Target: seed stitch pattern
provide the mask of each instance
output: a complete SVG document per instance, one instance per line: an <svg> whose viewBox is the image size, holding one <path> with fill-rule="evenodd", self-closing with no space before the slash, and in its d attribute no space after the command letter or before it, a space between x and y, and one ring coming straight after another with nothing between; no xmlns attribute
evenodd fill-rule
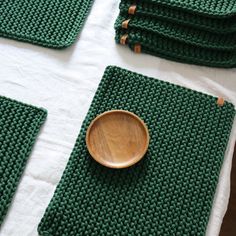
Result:
<svg viewBox="0 0 236 236"><path fill-rule="evenodd" d="M236 33L223 34L208 32L209 31L200 30L190 27L182 25L178 25L176 28L176 23L174 23L162 20L156 20L149 16L135 16L137 15L131 17L129 23L128 27L137 31L141 31L148 32L156 37L160 36L172 39L188 44L196 46L202 48L213 49L225 51L236 51ZM119 28L126 19L130 19L128 14L120 14L116 21L115 28Z"/></svg>
<svg viewBox="0 0 236 236"><path fill-rule="evenodd" d="M177 23L193 27L197 29L202 29L210 32L217 33L236 33L236 16L221 18L215 18L203 15L199 15L195 13L184 11L178 8L171 8L164 5L149 3L142 1L137 1L138 5L136 12L137 16L150 16L158 19L167 20L173 23ZM127 10L134 1L132 0L122 0L120 6L120 10L123 14L127 14Z"/></svg>
<svg viewBox="0 0 236 236"><path fill-rule="evenodd" d="M35 142L41 126L44 122L46 118L47 112L43 109L41 109L12 100L5 97L0 96L0 226L3 221L11 202L19 182L32 149Z"/></svg>
<svg viewBox="0 0 236 236"><path fill-rule="evenodd" d="M212 17L222 17L222 18L236 15L236 0L227 0L229 1L221 0L204 0L206 1L198 0L141 0L142 2L147 3L151 3L164 5L170 7L178 8L183 9L190 12L194 12L198 13Z"/></svg>
<svg viewBox="0 0 236 236"><path fill-rule="evenodd" d="M123 45L127 44L134 52L138 53L143 52L179 62L216 67L231 68L236 67L236 32L234 22L236 15L232 14L228 15L226 10L222 5L222 15L225 10L225 16L219 16L215 12L209 15L206 14L197 7L194 11L191 7L192 2L176 0L171 1L167 0L162 2L158 0L152 0L136 1L132 4L132 0L121 0L120 7L120 13L115 23L116 36L115 37L116 42ZM218 4L211 0L213 5ZM136 7L132 7L133 11L130 11L132 5ZM187 4L189 4L188 8L184 7ZM222 23L217 26L220 21ZM218 13L221 11L218 8ZM233 6L231 10L233 11Z"/></svg>
<svg viewBox="0 0 236 236"><path fill-rule="evenodd" d="M133 51L136 44L140 43L142 48L142 52L179 62L189 63L192 64L205 65L213 67L218 67L229 68L236 67L236 53L233 51L222 51L198 47L175 40L168 38L170 37L157 36L146 31L142 31L133 29L130 26L127 31L119 28L116 29L116 35L115 39L118 44L123 35L128 34L127 44Z"/></svg>
<svg viewBox="0 0 236 236"><path fill-rule="evenodd" d="M138 236L184 236L204 236L221 167L235 114L234 106L226 100L222 107L217 104L217 98L172 84L148 77L116 67L110 66L106 70L82 126L70 158L52 199L38 227L39 236ZM150 143L147 154L138 164L126 169L116 170L103 167L92 159L86 147L85 137L88 126L97 115L111 109L121 109L131 111L140 117L147 125L150 135Z"/></svg>
<svg viewBox="0 0 236 236"><path fill-rule="evenodd" d="M46 47L59 48L70 46L76 39L83 25L90 8L92 4L93 0L41 0L2 0L0 3L0 36L6 37L41 45Z"/></svg>

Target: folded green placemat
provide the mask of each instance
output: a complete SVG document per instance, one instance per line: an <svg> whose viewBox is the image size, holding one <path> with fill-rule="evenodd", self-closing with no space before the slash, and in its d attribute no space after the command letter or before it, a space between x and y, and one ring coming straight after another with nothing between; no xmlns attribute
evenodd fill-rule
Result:
<svg viewBox="0 0 236 236"><path fill-rule="evenodd" d="M140 0L146 3L151 3L164 5L173 8L184 10L195 13L195 14L206 15L212 17L218 18L222 18L234 16L236 15L236 0L203 0L205 1L199 0L149 0Z"/></svg>
<svg viewBox="0 0 236 236"><path fill-rule="evenodd" d="M59 48L65 47L70 45L75 41L88 13L93 0L17 0L2 0L0 3L0 36L6 37L41 45L48 47Z"/></svg>
<svg viewBox="0 0 236 236"><path fill-rule="evenodd" d="M166 37L161 36L141 30L136 30L131 27L128 28L128 30L121 29L120 26L116 26L116 35L115 39L118 44L123 36L128 34L127 42L128 46L133 50L137 44L141 46L141 52L149 54L178 62L216 67L229 68L236 67L236 55L235 51L227 51L217 50L199 47L188 44Z"/></svg>
<svg viewBox="0 0 236 236"><path fill-rule="evenodd" d="M9 207L12 199L16 190L22 174L24 170L26 163L32 149L41 126L44 122L46 118L47 112L44 110L12 100L4 97L0 96L0 226L3 221Z"/></svg>
<svg viewBox="0 0 236 236"><path fill-rule="evenodd" d="M225 18L214 18L189 12L178 8L171 8L164 5L149 3L142 1L137 1L137 6L136 10L135 15L139 16L149 16L168 21L193 27L198 29L202 29L206 30L210 32L225 33L229 33L236 32L236 16L229 17ZM122 0L120 4L120 9L122 13L127 13L129 8L134 2L133 0Z"/></svg>
<svg viewBox="0 0 236 236"><path fill-rule="evenodd" d="M181 236L185 235L204 236L220 171L235 114L234 106L226 101L222 107L217 104L217 98L175 85L138 74L116 67L108 67L99 86L82 127L64 173L51 201L39 225L38 230L40 236L128 236L157 236ZM127 169L117 170L104 167L94 161L87 150L85 140L87 128L92 120L98 115L110 109L121 109L131 111L140 117L148 125L150 136L150 144L147 153L141 162Z"/></svg>
<svg viewBox="0 0 236 236"><path fill-rule="evenodd" d="M193 45L200 47L216 49L221 50L234 50L236 54L236 32L234 33L224 34L214 33L203 30L196 29L191 27L178 24L159 19L155 19L154 17L146 16L136 16L138 15L131 16L127 14L121 13L118 17L115 24L115 28L120 27L125 20L129 19L128 27L134 28L136 30L146 31L151 34L159 35L173 39Z"/></svg>

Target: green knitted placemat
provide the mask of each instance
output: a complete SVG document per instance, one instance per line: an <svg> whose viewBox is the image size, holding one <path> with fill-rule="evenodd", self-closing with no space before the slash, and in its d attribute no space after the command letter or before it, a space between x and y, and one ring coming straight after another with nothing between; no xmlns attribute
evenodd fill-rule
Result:
<svg viewBox="0 0 236 236"><path fill-rule="evenodd" d="M188 11L192 12L196 14L201 14L206 15L212 17L226 17L235 16L236 14L236 0L185 0L140 0L146 3L150 3L163 5L169 7Z"/></svg>
<svg viewBox="0 0 236 236"><path fill-rule="evenodd" d="M137 43L141 45L141 50L142 52L157 56L171 60L179 62L215 67L219 67L228 68L236 67L236 53L233 51L224 51L209 49L198 47L165 37L154 35L156 34L151 34L145 31L135 30L130 26L127 31L119 28L116 29L116 42L119 43L122 36L128 33L128 44L131 49L134 50L134 47Z"/></svg>
<svg viewBox="0 0 236 236"><path fill-rule="evenodd" d="M40 236L154 236L181 236L186 235L203 236L205 232L219 175L232 125L235 114L234 106L227 101L223 106L217 106L217 98L175 85L157 80L116 67L108 67L99 86L87 115L85 119L64 173L51 201L39 225L38 230ZM150 135L150 144L147 153L141 162L127 169L117 170L106 168L95 162L91 157L87 149L85 140L87 128L92 120L98 115L110 109L121 109L130 111L141 117L148 126Z"/></svg>
<svg viewBox="0 0 236 236"><path fill-rule="evenodd" d="M69 46L75 41L88 13L93 0L21 0L0 0L0 36L2 36L28 42L42 45L48 47L60 48Z"/></svg>
<svg viewBox="0 0 236 236"><path fill-rule="evenodd" d="M156 4L148 4L142 1L138 1L136 10L135 15L140 16L149 16L168 21L193 27L199 29L203 29L211 32L224 33L229 33L236 32L236 16L227 18L216 18L208 17L203 15L193 14L189 13L189 12ZM129 8L134 2L133 0L122 0L120 4L120 9L122 13L127 13Z"/></svg>
<svg viewBox="0 0 236 236"><path fill-rule="evenodd" d="M12 100L4 97L0 96L0 226L3 221L9 207L12 199L16 190L27 161L38 134L41 126L44 122L47 114L45 110L41 109Z"/></svg>
<svg viewBox="0 0 236 236"><path fill-rule="evenodd" d="M134 28L136 30L146 31L151 34L155 34L174 39L183 42L197 46L202 47L215 49L222 50L232 50L236 51L236 33L224 34L214 33L205 31L182 25L178 25L178 24L147 16L130 16L127 14L121 13L118 17L115 24L115 28L122 27L122 22L128 19L130 19L128 27Z"/></svg>

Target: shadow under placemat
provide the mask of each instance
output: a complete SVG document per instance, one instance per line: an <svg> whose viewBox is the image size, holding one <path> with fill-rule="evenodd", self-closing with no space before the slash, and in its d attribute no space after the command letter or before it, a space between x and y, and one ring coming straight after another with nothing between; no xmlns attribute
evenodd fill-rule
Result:
<svg viewBox="0 0 236 236"><path fill-rule="evenodd" d="M223 223L221 229L220 236L235 236L236 234L236 229L235 225L236 221L236 146L235 144L233 159L232 163L231 178L231 189L230 198L229 202L228 209L224 218Z"/></svg>

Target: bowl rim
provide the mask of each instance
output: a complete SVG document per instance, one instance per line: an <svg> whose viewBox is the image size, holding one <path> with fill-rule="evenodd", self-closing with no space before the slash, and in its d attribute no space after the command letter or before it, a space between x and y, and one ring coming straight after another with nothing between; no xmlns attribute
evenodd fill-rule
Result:
<svg viewBox="0 0 236 236"><path fill-rule="evenodd" d="M118 169L127 168L135 164L141 160L145 155L148 149L149 144L150 140L150 137L148 128L145 122L138 116L132 112L125 110L120 109L117 109L113 110L109 110L102 113L96 116L91 122L87 129L86 134L86 146L92 158L100 164L109 168ZM112 113L121 113L132 116L136 120L140 123L144 129L146 136L146 140L145 145L143 149L143 152L135 158L129 162L123 163L125 164L116 165L102 161L102 159L98 158L90 148L89 139L92 127L96 122L96 121L109 114L111 114Z"/></svg>

